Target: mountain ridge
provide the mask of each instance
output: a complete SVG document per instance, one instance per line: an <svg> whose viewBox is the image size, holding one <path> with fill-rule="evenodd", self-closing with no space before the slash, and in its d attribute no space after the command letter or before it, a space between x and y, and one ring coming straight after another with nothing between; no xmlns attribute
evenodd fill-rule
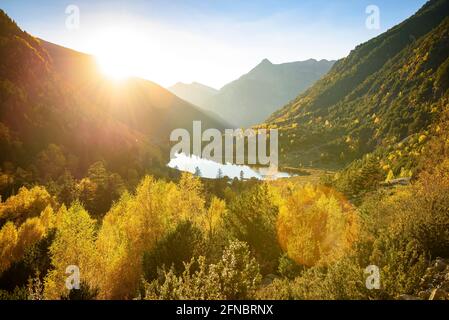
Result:
<svg viewBox="0 0 449 320"><path fill-rule="evenodd" d="M153 82L136 78L117 83L103 76L95 65L93 57L34 37L23 31L0 9L0 143L3 152L0 156L0 175L8 177L6 185L0 184L0 194L6 196L12 193L18 186L36 183L46 184L61 177L66 167L74 177L83 177L90 166L99 161L106 161L108 169L127 178L129 174L140 176L148 172L163 175L169 158L170 134L173 129L184 128L191 131L193 120L203 121L203 127L224 128L222 123L191 104L184 101ZM50 153L54 158L46 164L40 162L40 158ZM39 166L54 166L54 175L47 174L47 170ZM70 166L61 166L51 161L70 162Z"/></svg>
<svg viewBox="0 0 449 320"><path fill-rule="evenodd" d="M262 126L277 127L282 131L281 145L284 149L281 153L281 161L290 165L312 165L325 166L331 163L338 163L343 166L383 145L390 145L425 129L438 118L439 110L444 106L438 106L445 94L443 89L447 87L447 83L439 81L447 75L447 56L449 51L447 35L449 0L431 0L413 16L381 35L355 48L349 56L337 62L330 72L304 93L278 111L272 114Z"/></svg>
<svg viewBox="0 0 449 320"><path fill-rule="evenodd" d="M248 127L264 120L279 107L296 97L298 93L305 90L329 70L334 61L309 59L304 61L298 61L276 64L265 58L245 74L225 85L216 92L203 93L192 85L185 86L181 89L171 89L178 96L218 115L226 121L236 127Z"/></svg>
<svg viewBox="0 0 449 320"><path fill-rule="evenodd" d="M203 84L196 82L189 83L177 82L176 84L167 88L171 92L181 98L195 105L199 106L203 104L210 98L214 95L218 93L218 90Z"/></svg>

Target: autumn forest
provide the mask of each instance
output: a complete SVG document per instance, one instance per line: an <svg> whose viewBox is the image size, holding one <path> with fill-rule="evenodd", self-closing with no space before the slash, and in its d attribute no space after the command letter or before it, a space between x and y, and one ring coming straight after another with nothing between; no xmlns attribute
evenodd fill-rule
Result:
<svg viewBox="0 0 449 320"><path fill-rule="evenodd" d="M1 9L0 17L0 300L303 300L449 300L449 0L430 0L411 17L359 46L335 63L310 61L294 70L311 76L309 83L271 111L271 116L250 126L255 129L276 129L279 133L279 166L290 176L274 180L224 175L221 169L213 180L204 176L199 168L193 173L169 167L170 132L177 128L192 129L192 121L201 121L204 128L227 129L233 111L217 95L215 103L228 113L226 122L213 109L204 109L153 82L136 77L118 80L102 75L92 56L45 41L25 31ZM277 65L264 61L245 81L267 74L283 75L285 71L274 71ZM74 289L67 285L67 278L75 269L81 283ZM220 94L238 97L238 80ZM245 93L258 89L259 79L241 85Z"/></svg>

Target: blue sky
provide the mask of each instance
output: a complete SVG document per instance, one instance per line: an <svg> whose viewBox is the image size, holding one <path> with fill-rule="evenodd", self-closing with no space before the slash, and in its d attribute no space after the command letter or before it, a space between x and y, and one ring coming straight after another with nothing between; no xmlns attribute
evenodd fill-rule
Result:
<svg viewBox="0 0 449 320"><path fill-rule="evenodd" d="M344 57L357 45L385 31L415 13L426 1L422 0L268 0L170 0L138 1L96 0L45 1L1 0L0 7L24 29L34 35L55 43L96 55L108 71L122 71L149 79L168 87L178 81L188 82L197 81L217 88L247 72L264 58L276 63L310 59L338 59ZM72 30L67 29L65 23L67 16L64 9L71 4L78 6L80 13L80 29ZM376 5L380 11L380 30L367 29L365 22L368 16L365 11L368 5Z"/></svg>

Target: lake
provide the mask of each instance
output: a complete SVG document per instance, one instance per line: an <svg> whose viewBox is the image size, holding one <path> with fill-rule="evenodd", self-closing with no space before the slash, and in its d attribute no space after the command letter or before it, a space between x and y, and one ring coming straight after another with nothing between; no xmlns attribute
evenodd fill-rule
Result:
<svg viewBox="0 0 449 320"><path fill-rule="evenodd" d="M240 177L240 172L243 171L244 178L247 179L254 178L262 180L286 178L291 177L290 173L282 172L273 172L268 168L253 168L247 165L223 164L215 162L211 160L201 158L194 155L188 156L185 154L177 154L167 165L172 168L192 173L195 173L196 166L200 169L202 177L207 178L216 179L220 168L223 176L227 176L232 179Z"/></svg>

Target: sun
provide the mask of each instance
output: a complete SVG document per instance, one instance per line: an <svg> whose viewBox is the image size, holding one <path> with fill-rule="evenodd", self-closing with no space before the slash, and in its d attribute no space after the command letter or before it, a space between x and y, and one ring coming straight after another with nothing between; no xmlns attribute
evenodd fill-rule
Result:
<svg viewBox="0 0 449 320"><path fill-rule="evenodd" d="M101 30L96 36L96 42L94 50L94 55L101 70L106 76L116 80L122 80L133 76L137 76L139 72L139 65L141 68L143 62L139 54L142 50L142 42L134 30L123 28L108 28L110 29Z"/></svg>
<svg viewBox="0 0 449 320"><path fill-rule="evenodd" d="M102 72L107 76L115 80L123 80L132 76L132 71L126 64L126 59L124 56L115 54L107 54L103 55L96 55L97 62Z"/></svg>
<svg viewBox="0 0 449 320"><path fill-rule="evenodd" d="M201 68L189 62L198 58L198 50L204 51L208 48L197 48L195 44L196 38L183 32L171 31L155 24L142 24L124 19L119 22L106 20L92 29L85 41L86 52L95 57L98 70L109 79L120 82L129 78L140 78L156 82L161 85L166 86L199 73L204 74L211 73L208 68ZM180 71L184 74L182 78L178 77Z"/></svg>

